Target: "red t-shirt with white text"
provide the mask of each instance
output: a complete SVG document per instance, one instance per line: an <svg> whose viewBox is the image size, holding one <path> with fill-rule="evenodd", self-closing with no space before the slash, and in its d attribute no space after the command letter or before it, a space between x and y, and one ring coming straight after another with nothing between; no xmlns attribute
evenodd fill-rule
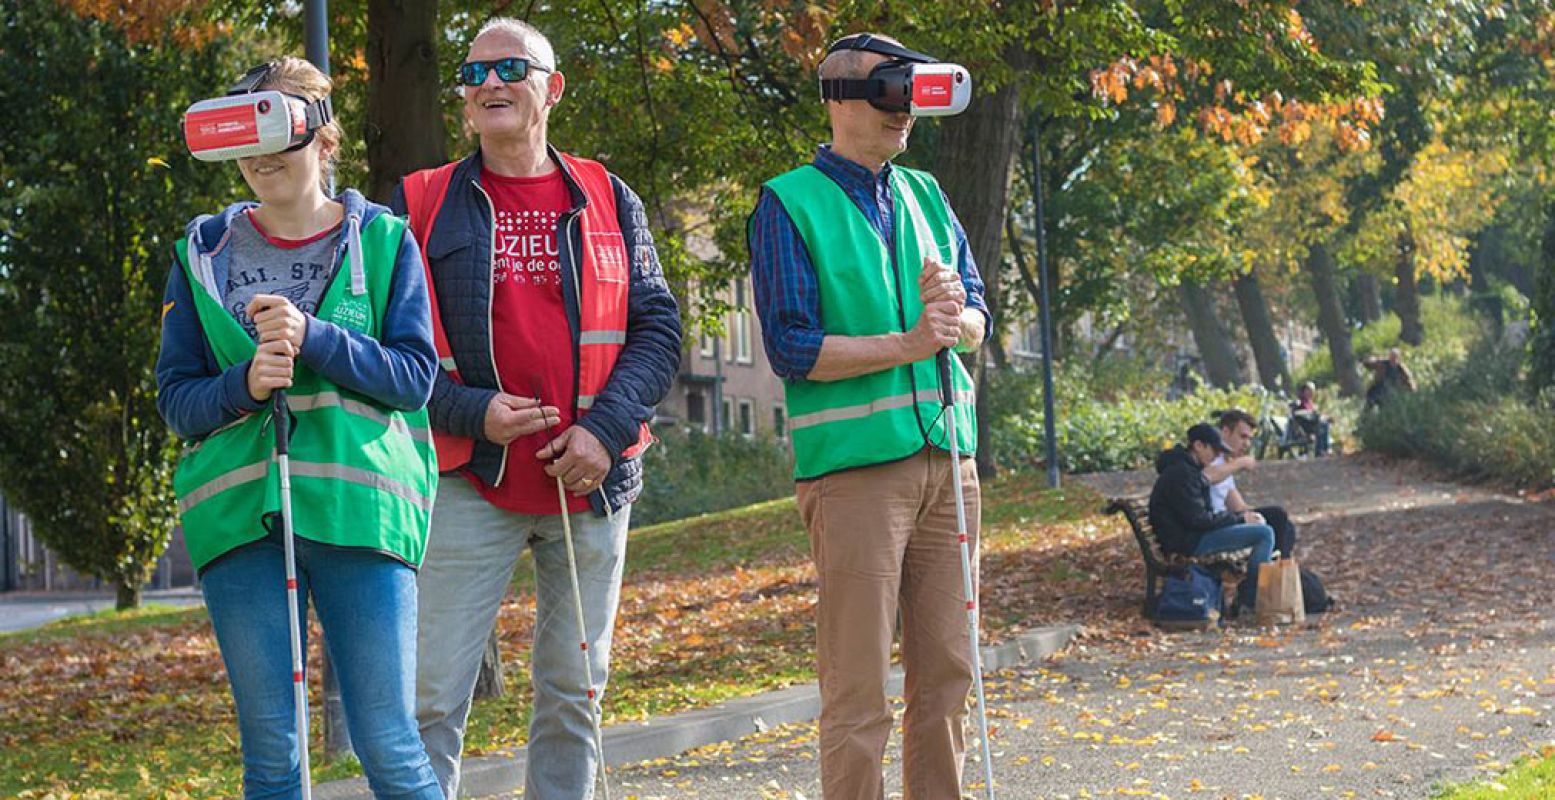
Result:
<svg viewBox="0 0 1555 800"><path fill-rule="evenodd" d="M521 397L536 397L560 410L561 425L515 440L508 446L505 473L500 485L492 488L470 475L472 481L488 502L510 511L529 514L560 514L555 480L544 472L545 465L534 454L571 423L575 374L571 333L565 311L557 233L558 218L572 207L570 194L561 170L540 177L505 177L483 169L480 180L494 207L493 297L491 322L493 355L502 391ZM569 496L569 511L587 510L588 499Z"/></svg>

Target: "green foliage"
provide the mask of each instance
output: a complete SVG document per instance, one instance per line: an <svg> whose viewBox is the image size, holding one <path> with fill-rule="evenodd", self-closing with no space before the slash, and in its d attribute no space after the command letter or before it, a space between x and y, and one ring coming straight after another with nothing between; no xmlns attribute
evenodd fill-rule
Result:
<svg viewBox="0 0 1555 800"><path fill-rule="evenodd" d="M1509 770L1494 777L1445 788L1432 796L1437 800L1541 800L1555 795L1555 752L1548 746L1544 746L1538 753L1519 760L1517 764Z"/></svg>
<svg viewBox="0 0 1555 800"><path fill-rule="evenodd" d="M1189 425L1211 420L1215 412L1235 407L1256 413L1262 398L1254 388L1223 390L1204 387L1177 399L1166 399L1167 374L1142 368L1125 379L1116 373L1093 376L1071 363L1062 365L1056 377L1057 446L1061 469L1072 474L1149 467L1159 452L1179 442ZM1041 376L1034 372L1000 372L992 378L993 434L995 457L1001 465L1018 469L1040 467L1044 451Z"/></svg>
<svg viewBox="0 0 1555 800"><path fill-rule="evenodd" d="M176 507L169 483L176 443L155 409L154 363L158 350L160 299L173 241L196 211L209 210L229 187L234 173L193 162L180 139L180 116L186 106L218 84L218 47L130 42L122 31L105 22L79 18L52 0L9 2L0 34L0 104L12 111L0 116L0 386L0 490L31 517L36 533L72 567L130 590L138 589L169 539Z"/></svg>
<svg viewBox="0 0 1555 800"><path fill-rule="evenodd" d="M1464 477L1523 487L1542 488L1555 484L1555 421L1542 402L1530 402L1520 389L1522 353L1485 344L1477 345L1466 357L1441 370L1438 381L1416 393L1395 393L1381 409L1363 415L1358 430L1367 449L1417 459Z"/></svg>
<svg viewBox="0 0 1555 800"><path fill-rule="evenodd" d="M1470 348L1484 333L1483 320L1472 313L1465 301L1453 295L1421 296L1421 314L1426 337L1422 345L1416 347L1399 342L1400 320L1395 314L1385 314L1382 319L1353 332L1352 344L1358 360L1371 356L1385 356L1391 347L1400 347L1403 359L1419 386L1434 384L1442 372L1451 369L1462 360ZM1331 357L1327 347L1318 347L1303 363L1295 378L1296 384L1310 380L1322 387L1334 382Z"/></svg>
<svg viewBox="0 0 1555 800"><path fill-rule="evenodd" d="M714 436L676 429L657 431L660 441L646 452L644 490L633 510L633 525L643 525L680 519L786 496L793 493L793 457L786 444L763 438L748 438L732 432Z"/></svg>
<svg viewBox="0 0 1555 800"><path fill-rule="evenodd" d="M1541 264L1534 281L1534 295L1531 299L1533 325L1530 346L1530 365L1527 389L1536 394L1547 392L1555 383L1555 203L1551 203L1547 224L1551 228L1544 233Z"/></svg>

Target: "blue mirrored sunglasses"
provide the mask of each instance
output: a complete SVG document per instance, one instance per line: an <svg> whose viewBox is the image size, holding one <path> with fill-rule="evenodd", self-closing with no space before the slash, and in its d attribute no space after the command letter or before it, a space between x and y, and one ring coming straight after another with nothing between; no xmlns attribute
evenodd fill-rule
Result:
<svg viewBox="0 0 1555 800"><path fill-rule="evenodd" d="M461 64L458 71L458 79L464 86L478 86L484 83L491 71L495 71L499 78L506 83L522 81L527 77L530 70L535 70L547 73L554 70L525 58L510 57L491 61L471 61Z"/></svg>

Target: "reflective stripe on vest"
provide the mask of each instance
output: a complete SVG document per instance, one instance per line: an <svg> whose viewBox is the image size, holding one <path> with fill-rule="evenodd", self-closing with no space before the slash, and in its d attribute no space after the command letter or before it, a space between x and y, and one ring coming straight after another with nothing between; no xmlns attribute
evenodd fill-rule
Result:
<svg viewBox="0 0 1555 800"><path fill-rule="evenodd" d="M881 412L904 408L917 403L940 403L942 399L938 391L928 390L919 390L914 394L902 394L879 399L863 404L822 410L791 417L789 421L790 430L796 430L826 423L857 419ZM975 404L975 393L968 391L956 391L955 402L959 404Z"/></svg>
<svg viewBox="0 0 1555 800"><path fill-rule="evenodd" d="M303 412L326 408L339 408L351 414L378 422L393 431L416 441L429 444L432 439L429 429L411 427L402 416L391 416L364 402L344 397L338 392L326 391L310 395L288 396L288 407L295 412Z"/></svg>
<svg viewBox="0 0 1555 800"><path fill-rule="evenodd" d="M291 476L298 477L325 478L365 486L392 494L408 501L424 511L431 512L433 508L433 499L418 492L410 486L369 470L338 464L289 461ZM179 498L178 503L181 512L186 513L213 496L246 483L266 479L272 462L269 459L239 467L218 476Z"/></svg>

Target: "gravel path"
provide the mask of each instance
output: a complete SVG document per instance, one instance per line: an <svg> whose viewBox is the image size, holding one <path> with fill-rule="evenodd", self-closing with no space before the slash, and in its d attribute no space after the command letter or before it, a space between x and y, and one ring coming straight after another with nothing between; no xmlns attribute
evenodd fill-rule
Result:
<svg viewBox="0 0 1555 800"><path fill-rule="evenodd" d="M1342 607L1299 628L1264 629L1239 624L1207 633L1167 633L1141 628L1134 635L1086 637L1040 668L1006 672L989 680L996 783L1003 798L1051 800L1110 797L1193 798L1430 798L1440 783L1472 779L1549 743L1555 680L1555 634L1547 614L1555 592L1550 576L1553 508L1488 491L1449 484L1367 457L1266 464L1241 481L1245 497L1256 504L1283 502L1301 527L1301 562L1321 573ZM612 772L614 796L653 799L820 798L814 725L783 726L754 737ZM1149 474L1119 473L1084 479L1109 495L1149 490ZM887 757L888 794L900 797L897 738ZM981 764L969 759L966 788L979 796ZM1140 582L1140 575L1109 575L1107 579Z"/></svg>

